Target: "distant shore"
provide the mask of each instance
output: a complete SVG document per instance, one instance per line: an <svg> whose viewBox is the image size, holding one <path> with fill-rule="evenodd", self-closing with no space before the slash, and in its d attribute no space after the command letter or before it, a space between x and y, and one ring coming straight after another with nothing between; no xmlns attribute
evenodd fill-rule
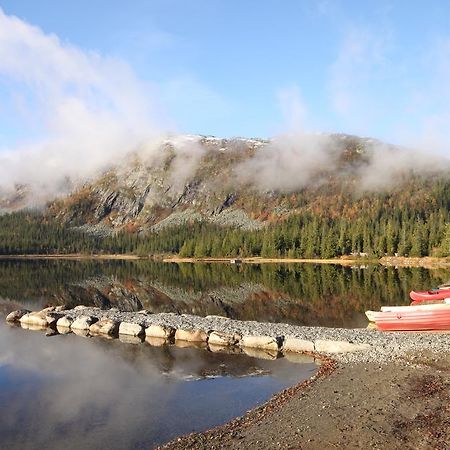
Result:
<svg viewBox="0 0 450 450"><path fill-rule="evenodd" d="M450 268L450 258L426 257L400 257L388 256L380 258L369 258L345 256L347 257L325 259L315 258L274 258L252 257L237 258L229 257L205 257L201 258L160 255L141 256L132 254L23 254L21 255L0 255L0 260L28 260L39 259L54 260L59 259L82 260L151 260L160 261L166 263L192 263L265 264L271 263L282 264L309 263L310 264L332 264L346 266L377 264L388 267L419 267L431 269Z"/></svg>

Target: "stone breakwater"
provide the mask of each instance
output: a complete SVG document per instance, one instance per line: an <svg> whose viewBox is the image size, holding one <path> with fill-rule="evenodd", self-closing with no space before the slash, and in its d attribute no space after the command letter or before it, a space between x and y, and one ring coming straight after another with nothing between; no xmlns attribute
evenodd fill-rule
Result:
<svg viewBox="0 0 450 450"><path fill-rule="evenodd" d="M243 352L250 354L257 352L268 357L275 357L282 353L287 356L299 353L315 353L330 355L341 362L371 362L382 363L397 359L410 352L417 354L421 352L448 352L450 348L450 333L384 333L376 330L364 329L348 329L300 326L284 324L234 320L219 316L211 316L201 317L187 314L165 313L153 314L145 310L137 312L122 312L114 308L107 310L91 307L79 306L67 310L61 306L47 308L41 311L33 312L26 310L14 311L7 316L7 322L19 322L23 328L50 328L62 334L71 332L82 335L98 335L112 337L117 337L126 342L142 342L144 339L152 345L161 345L175 342L181 344L203 346L215 351Z"/></svg>

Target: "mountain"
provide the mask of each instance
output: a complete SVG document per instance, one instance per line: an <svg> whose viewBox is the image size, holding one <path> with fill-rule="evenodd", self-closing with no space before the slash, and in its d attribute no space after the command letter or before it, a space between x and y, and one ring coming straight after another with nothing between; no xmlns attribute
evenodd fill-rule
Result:
<svg viewBox="0 0 450 450"><path fill-rule="evenodd" d="M392 187L392 178L386 181L387 186L379 185L373 190L367 190L363 181L367 178L377 178L376 167L372 167L372 160L381 142L345 135L316 135L313 144L310 139L306 144L315 148L305 156L301 149L295 152L283 143L277 145L270 141L255 139L222 139L198 136L181 136L163 141L151 155L139 154L128 155L126 159L91 182L85 184L68 196L57 199L49 205L48 213L59 221L74 226L82 226L93 231L125 228L129 230L159 230L165 227L195 222L203 222L248 230L260 229L270 223L284 220L290 216L308 212L325 213L335 217L342 215L351 217L359 207L370 208L380 193L387 194L402 204L414 207L420 202L428 201L422 186L415 187L411 184L410 173L399 171L394 174L398 183ZM393 160L400 149L393 146L383 146L383 151L388 151ZM280 155L288 154L283 162ZM298 172L289 169L298 166Z"/></svg>
<svg viewBox="0 0 450 450"><path fill-rule="evenodd" d="M236 138L228 139L191 135L165 138L154 145L127 155L119 161L111 161L107 170L74 188L69 195L60 195L48 203L44 211L36 215L0 217L0 253L15 252L93 251L134 252L141 254L180 253L186 256L251 256L332 257L351 253L384 255L401 254L418 256L450 253L449 213L450 209L450 181L447 161L423 153L371 139L339 134L297 135L270 140ZM13 209L24 205L32 192L23 185L13 200L3 201L3 208Z"/></svg>

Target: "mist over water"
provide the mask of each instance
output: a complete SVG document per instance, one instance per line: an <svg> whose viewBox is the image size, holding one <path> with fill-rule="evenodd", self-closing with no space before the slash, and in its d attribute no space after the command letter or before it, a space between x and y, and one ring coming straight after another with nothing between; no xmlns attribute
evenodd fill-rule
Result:
<svg viewBox="0 0 450 450"><path fill-rule="evenodd" d="M54 449L67 448L116 449L151 448L181 434L205 429L225 422L266 400L275 392L311 376L316 366L312 363L294 365L285 360L267 361L240 355L215 354L202 350L168 347L155 348L147 344L134 345L94 338L89 339L72 335L47 337L41 332L35 332L9 327L1 316L0 331L0 442L1 448Z"/></svg>

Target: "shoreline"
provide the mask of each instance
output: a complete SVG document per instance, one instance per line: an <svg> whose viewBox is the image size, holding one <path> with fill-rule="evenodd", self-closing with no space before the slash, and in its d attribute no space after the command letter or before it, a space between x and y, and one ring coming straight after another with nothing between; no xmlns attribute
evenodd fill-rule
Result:
<svg viewBox="0 0 450 450"><path fill-rule="evenodd" d="M432 354L427 356L411 354L402 361L392 362L382 367L377 364L339 364L330 359L324 362L323 370L304 382L276 394L267 402L251 410L244 415L217 427L202 432L183 435L156 448L163 450L212 449L264 449L282 448L286 449L361 448L445 448L450 439L449 412L450 354L445 355Z"/></svg>
<svg viewBox="0 0 450 450"><path fill-rule="evenodd" d="M137 344L147 342L151 345L172 345L201 347L206 351L225 351L272 359L282 356L288 358L307 354L323 361L322 365L311 378L279 392L266 402L225 424L206 431L182 436L162 445L160 449L241 449L305 448L309 449L336 448L418 448L445 448L445 443L450 441L450 333L415 333L395 332L385 333L374 330L313 327L235 320L217 316L200 317L186 314L137 312L121 312L114 308L109 310L83 306L68 310L61 307L51 307L28 314L23 310L12 313L23 328L40 329L49 327L63 334L71 331L82 336L103 335L108 338L117 337L124 343Z"/></svg>
<svg viewBox="0 0 450 450"><path fill-rule="evenodd" d="M201 258L158 255L142 256L130 254L24 254L19 255L0 255L0 260L132 260L155 261L166 263L214 263L237 264L327 264L340 265L345 267L352 266L380 265L386 267L418 267L430 269L450 269L450 258L426 257L384 257L375 259L357 258L334 258L328 259L312 258L308 259L304 258L273 258L251 257L240 258L224 257L205 257Z"/></svg>

